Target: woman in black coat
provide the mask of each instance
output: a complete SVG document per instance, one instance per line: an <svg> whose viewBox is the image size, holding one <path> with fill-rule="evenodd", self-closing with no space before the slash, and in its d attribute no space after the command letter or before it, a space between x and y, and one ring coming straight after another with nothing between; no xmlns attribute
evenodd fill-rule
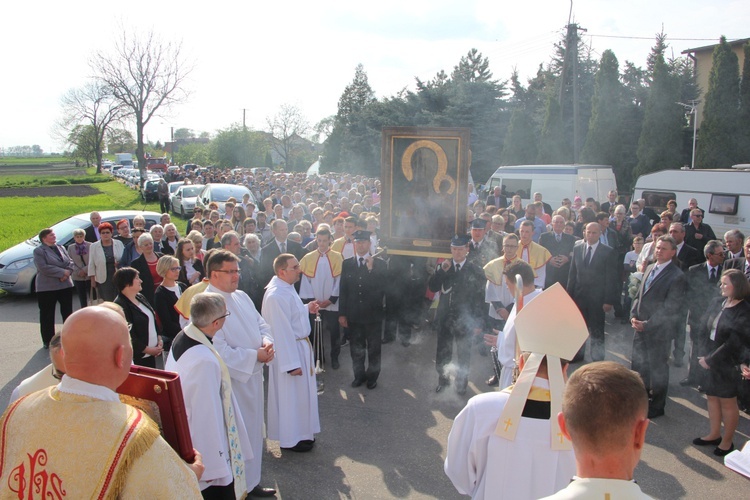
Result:
<svg viewBox="0 0 750 500"><path fill-rule="evenodd" d="M141 255L130 264L131 267L138 271L140 279L142 280L142 293L153 307L155 305L154 298L154 294L156 287L162 281L156 269L158 261L162 254L154 251L154 242L151 234L143 234L138 238L138 243Z"/></svg>
<svg viewBox="0 0 750 500"><path fill-rule="evenodd" d="M133 364L156 368L156 358L161 356L163 351L163 343L158 331L158 324L156 318L156 313L148 301L140 292L142 283L137 270L129 267L118 269L113 278L114 284L119 293L114 302L121 306L124 312L126 320L130 326L130 333L133 350Z"/></svg>
<svg viewBox="0 0 750 500"><path fill-rule="evenodd" d="M177 279L181 270L178 259L169 255L160 258L157 264L157 271L163 279L161 283L157 288L154 295L155 300L154 307L161 323L165 351L169 349L174 338L181 330L179 313L175 310L174 306L183 292L187 288L185 284L178 282Z"/></svg>
<svg viewBox="0 0 750 500"><path fill-rule="evenodd" d="M720 283L721 297L714 299L701 320L705 341L704 351L706 355L698 358L700 365L709 372L706 394L707 394L710 430L706 436L697 438L692 442L697 445L716 445L713 455L724 456L734 450L733 436L739 421L739 410L737 400L740 373L737 367L742 363L741 355L750 345L750 304L747 300L750 296L750 283L739 269L727 269L722 274ZM721 435L722 422L725 434Z"/></svg>

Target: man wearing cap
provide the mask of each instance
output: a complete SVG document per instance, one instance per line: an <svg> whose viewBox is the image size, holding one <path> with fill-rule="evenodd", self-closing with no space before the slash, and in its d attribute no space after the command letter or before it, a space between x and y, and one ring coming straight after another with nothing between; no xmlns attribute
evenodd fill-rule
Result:
<svg viewBox="0 0 750 500"><path fill-rule="evenodd" d="M519 361L521 373L516 384L500 392L484 393L471 398L464 409L456 416L448 440L444 471L460 494L471 495L473 499L498 498L519 499L543 497L557 492L569 483L575 472L575 459L570 441L564 437L556 417L562 407L564 376L569 360L586 339L586 325L561 285L554 285L533 302L524 305L516 319L520 352ZM554 315L547 314L551 310L559 311Z"/></svg>
<svg viewBox="0 0 750 500"><path fill-rule="evenodd" d="M353 234L355 250L354 257L344 260L341 273L339 312L339 323L343 328L348 328L351 339L351 352L354 374L353 388L366 383L368 389L375 389L380 371L381 347L381 330L383 315L383 301L388 274L386 263L380 259L374 258L370 253L371 242L369 231L359 230ZM365 367L365 357L367 357L367 367Z"/></svg>
<svg viewBox="0 0 750 500"><path fill-rule="evenodd" d="M452 258L441 263L429 280L428 287L433 292L440 292L438 307L436 318L438 336L437 341L436 367L439 377L436 392L440 392L451 382L446 369L451 360L453 351L453 342L456 341L457 357L456 392L463 395L467 389L472 337L480 333L484 322L483 299L486 280L483 269L467 260L469 236L456 234L451 241L451 250Z"/></svg>
<svg viewBox="0 0 750 500"><path fill-rule="evenodd" d="M486 233L487 222L480 218L472 220L471 227L471 240L469 244L469 253L467 259L471 262L482 268L492 260L499 257L496 241L491 241L485 237Z"/></svg>

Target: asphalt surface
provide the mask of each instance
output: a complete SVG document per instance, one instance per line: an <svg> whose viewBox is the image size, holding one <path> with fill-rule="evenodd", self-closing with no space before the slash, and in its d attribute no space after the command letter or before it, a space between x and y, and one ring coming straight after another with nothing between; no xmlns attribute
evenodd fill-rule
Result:
<svg viewBox="0 0 750 500"><path fill-rule="evenodd" d="M458 396L451 387L439 394L433 392L438 378L434 368L435 336L425 327L409 348L395 342L383 346L382 372L376 389L351 388L352 373L348 346L342 349L340 370L329 369L323 375L326 390L320 397L320 415L322 430L312 453L281 453L277 443L269 441L264 452L263 485L277 487L280 499L301 499L460 498L442 471L447 439L453 418L471 395L490 390L483 382L491 373L490 360L473 352L470 388L465 397ZM691 439L706 434L708 426L705 397L694 389L678 386L686 374L686 368L672 367L666 415L655 419L649 426L646 447L634 476L644 492L656 498L749 498L750 481L724 467L722 460L712 455L712 447L695 447ZM47 351L42 350L38 329L38 313L35 297L6 296L0 297L0 408L7 406L11 391L18 383L48 364ZM607 358L628 364L632 332L609 314L607 320ZM742 412L734 444L740 448L750 437L750 418Z"/></svg>

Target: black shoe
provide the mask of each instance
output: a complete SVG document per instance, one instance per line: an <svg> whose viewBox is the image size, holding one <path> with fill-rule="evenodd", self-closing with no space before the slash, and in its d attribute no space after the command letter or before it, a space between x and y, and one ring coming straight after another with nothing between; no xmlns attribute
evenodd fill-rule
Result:
<svg viewBox="0 0 750 500"><path fill-rule="evenodd" d="M266 488L258 485L249 492L249 496L256 497L271 497L276 495L276 490L272 488Z"/></svg>
<svg viewBox="0 0 750 500"><path fill-rule="evenodd" d="M735 448L733 443L732 443L729 449L725 450L722 449L717 446L713 452L715 456L723 457L732 452Z"/></svg>
<svg viewBox="0 0 750 500"><path fill-rule="evenodd" d="M680 385L684 387L694 387L695 385L695 383L691 380L689 378L685 378L679 382L679 386Z"/></svg>
<svg viewBox="0 0 750 500"><path fill-rule="evenodd" d="M486 382L487 385L492 387L500 385L499 384L499 380L497 376L495 375L491 376Z"/></svg>
<svg viewBox="0 0 750 500"><path fill-rule="evenodd" d="M361 386L366 381L362 379L356 379L351 383L351 387L356 388Z"/></svg>
<svg viewBox="0 0 750 500"><path fill-rule="evenodd" d="M377 387L377 381L375 380L371 380L367 382L366 387L369 389L373 389Z"/></svg>
<svg viewBox="0 0 750 500"><path fill-rule="evenodd" d="M658 417L662 416L665 414L664 410L649 409L648 412L647 418L650 419L654 419Z"/></svg>
<svg viewBox="0 0 750 500"><path fill-rule="evenodd" d="M286 448L282 447L281 449L286 451L290 451L294 452L303 453L311 451L313 448L313 444L309 442L300 441L293 447Z"/></svg>
<svg viewBox="0 0 750 500"><path fill-rule="evenodd" d="M721 437L711 440L705 440L699 437L694 439L693 442L694 445L703 446L712 445L717 446L721 443L722 439Z"/></svg>
<svg viewBox="0 0 750 500"><path fill-rule="evenodd" d="M341 367L340 366L338 359L334 359L331 361L331 365L332 369L337 370Z"/></svg>

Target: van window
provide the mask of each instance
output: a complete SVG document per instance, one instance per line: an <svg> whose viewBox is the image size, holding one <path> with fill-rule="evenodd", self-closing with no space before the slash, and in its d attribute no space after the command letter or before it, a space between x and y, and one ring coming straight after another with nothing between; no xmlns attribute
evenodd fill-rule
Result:
<svg viewBox="0 0 750 500"><path fill-rule="evenodd" d="M727 215L737 215L739 195L728 195L724 194L720 195L714 194L711 198L709 209L709 213Z"/></svg>
<svg viewBox="0 0 750 500"><path fill-rule="evenodd" d="M656 191L643 191L642 196L646 201L646 207L652 208L658 215L665 210L666 211L668 200L677 200L676 193L672 192Z"/></svg>
<svg viewBox="0 0 750 500"><path fill-rule="evenodd" d="M510 197L517 194L524 199L529 199L531 196L531 191L532 179L506 179L508 178L502 180L502 193L507 196Z"/></svg>

